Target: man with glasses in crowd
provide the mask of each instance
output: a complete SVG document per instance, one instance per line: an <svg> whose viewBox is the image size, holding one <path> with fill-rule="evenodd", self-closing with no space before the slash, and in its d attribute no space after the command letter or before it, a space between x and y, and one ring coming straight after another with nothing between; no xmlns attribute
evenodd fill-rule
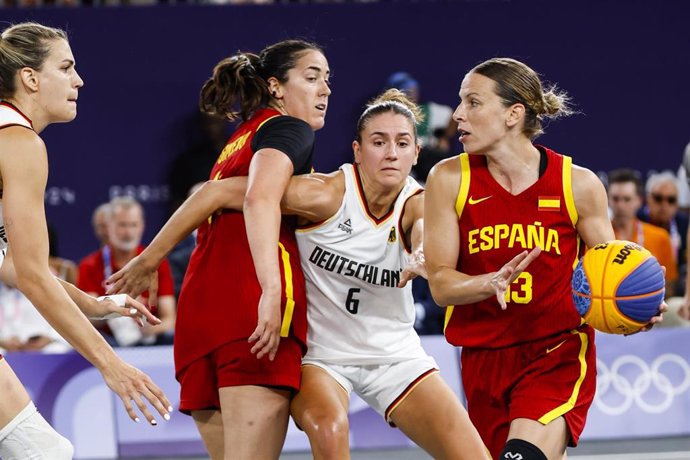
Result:
<svg viewBox="0 0 690 460"><path fill-rule="evenodd" d="M669 233L676 258L679 274L679 281L674 291L675 295L682 295L685 291L684 281L686 270L686 257L688 222L688 215L679 210L678 200L679 192L676 176L670 171L650 175L646 184L646 204L638 213L639 219L665 229Z"/></svg>
<svg viewBox="0 0 690 460"><path fill-rule="evenodd" d="M666 297L673 295L673 289L678 276L678 270L669 232L664 229L640 220L635 216L642 206L642 183L638 173L630 169L619 169L609 173L608 190L609 207L611 211L611 219L616 238L620 240L626 240L634 242L646 248L656 257L660 264L666 267Z"/></svg>

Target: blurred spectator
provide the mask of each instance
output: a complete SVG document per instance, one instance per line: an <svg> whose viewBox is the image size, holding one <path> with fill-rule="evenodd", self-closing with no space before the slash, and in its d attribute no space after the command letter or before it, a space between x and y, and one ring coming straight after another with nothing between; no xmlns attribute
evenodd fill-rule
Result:
<svg viewBox="0 0 690 460"><path fill-rule="evenodd" d="M167 259L170 265L172 275L174 282L175 297L178 298L180 293L181 287L191 255L196 245L197 229L175 246L169 254ZM204 182L199 182L190 189L188 195L190 196L203 185Z"/></svg>
<svg viewBox="0 0 690 460"><path fill-rule="evenodd" d="M134 257L143 251L144 247L140 244L144 229L144 216L142 206L135 200L128 197L117 197L110 202L108 220L108 244L84 258L79 265L78 287L91 295L100 296L105 294L105 280L113 273L121 268ZM162 320L162 324L155 326L148 325L139 329L133 319L127 317L108 320L106 325L101 322L93 323L110 342L122 346L160 344L172 344L176 313L176 305L173 288L173 283L168 262L164 260L158 270L158 302L157 311L152 312ZM148 292L144 292L142 301L146 302Z"/></svg>
<svg viewBox="0 0 690 460"><path fill-rule="evenodd" d="M686 213L690 212L690 186L688 183L688 176L684 167L682 165L678 168L677 175L677 183L679 195L678 204L680 210ZM689 143L688 149L690 149L690 145Z"/></svg>
<svg viewBox="0 0 690 460"><path fill-rule="evenodd" d="M388 77L385 88L396 88L404 92L415 102L419 104L423 114L423 119L417 125L419 142L422 148L416 165L413 166L412 175L421 182L425 182L429 172L434 165L443 159L452 156L450 150L451 140L457 131L457 125L452 118L453 109L448 106L429 101L420 103L420 84L407 72L397 72Z"/></svg>
<svg viewBox="0 0 690 460"><path fill-rule="evenodd" d="M99 247L102 247L108 243L108 217L110 214L110 203L104 203L98 206L97 206L92 215L92 224L95 236L99 243Z"/></svg>
<svg viewBox="0 0 690 460"><path fill-rule="evenodd" d="M669 303L669 313L677 313L682 322L681 325L690 326L690 270L688 270L686 265L686 273L685 294L681 301L676 302L675 299L670 299L674 301ZM686 178L686 186L690 185L690 143L688 143L685 149L681 165L682 177ZM686 236L686 242L690 237L690 227ZM690 258L686 251L686 261Z"/></svg>
<svg viewBox="0 0 690 460"><path fill-rule="evenodd" d="M198 139L190 141L191 145L174 159L169 172L169 182L171 197L171 213L186 199L189 190L196 184L209 179L211 169L228 140L227 129L228 123L224 120L199 112L195 117L195 123L198 127Z"/></svg>
<svg viewBox="0 0 690 460"><path fill-rule="evenodd" d="M49 222L48 227L49 249L49 265L51 270L55 276L74 285L77 285L77 266L73 261L61 258L58 255L58 245L57 234L55 228Z"/></svg>
<svg viewBox="0 0 690 460"><path fill-rule="evenodd" d="M642 182L637 172L629 169L619 169L609 173L608 186L608 196L611 213L611 222L617 239L632 241L646 248L656 257L660 264L666 266L666 295L669 297L673 295L673 286L678 277L678 271L670 237L667 231L651 224L643 222L635 217L641 206Z"/></svg>
<svg viewBox="0 0 690 460"><path fill-rule="evenodd" d="M22 293L18 290L0 283L0 352L27 351L40 351L46 353L61 353L71 350L71 346L55 331Z"/></svg>
<svg viewBox="0 0 690 460"><path fill-rule="evenodd" d="M639 219L665 229L670 235L680 275L678 285L675 290L675 294L680 295L684 294L684 277L686 270L686 258L688 223L688 216L679 210L678 201L679 193L676 176L670 171L649 175L646 184L646 204L638 213Z"/></svg>
<svg viewBox="0 0 690 460"><path fill-rule="evenodd" d="M422 110L425 119L417 125L419 141L422 147L426 147L439 148L446 151L448 147L445 133L448 125L452 120L453 109L448 106L429 101L425 102L420 102L420 87L418 82L407 72L397 72L389 76L386 85L387 88L396 88L406 93L411 100L419 104Z"/></svg>

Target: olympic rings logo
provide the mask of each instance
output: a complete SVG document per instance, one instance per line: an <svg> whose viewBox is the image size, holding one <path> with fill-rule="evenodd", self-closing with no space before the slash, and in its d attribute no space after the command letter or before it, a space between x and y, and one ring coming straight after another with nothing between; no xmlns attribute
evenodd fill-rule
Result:
<svg viewBox="0 0 690 460"><path fill-rule="evenodd" d="M608 415L619 415L628 411L634 404L643 411L650 414L662 413L669 409L674 401L675 397L687 391L690 387L690 366L684 358L676 354L666 353L657 357L650 365L642 359L633 355L624 355L615 359L609 369L601 360L597 359L597 388L594 402L598 409Z"/></svg>

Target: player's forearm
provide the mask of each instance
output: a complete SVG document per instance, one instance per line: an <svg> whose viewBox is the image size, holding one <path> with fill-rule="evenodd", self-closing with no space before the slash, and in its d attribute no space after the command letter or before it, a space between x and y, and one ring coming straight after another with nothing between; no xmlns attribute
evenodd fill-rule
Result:
<svg viewBox="0 0 690 460"><path fill-rule="evenodd" d="M262 198L254 198L248 196L244 204L245 223L248 240L258 280L264 292L275 292L281 289L281 281L277 251L281 216L278 204Z"/></svg>
<svg viewBox="0 0 690 460"><path fill-rule="evenodd" d="M79 289L75 286L68 282L56 277L56 279L60 284L71 299L88 318L92 317L97 308L97 302L95 297L89 295Z"/></svg>
<svg viewBox="0 0 690 460"><path fill-rule="evenodd" d="M102 337L92 326L90 322L54 277L46 269L46 274L34 274L18 272L18 284L20 289L55 330L70 343L70 345L96 367L101 370L117 357Z"/></svg>
<svg viewBox="0 0 690 460"><path fill-rule="evenodd" d="M495 290L491 286L490 281L492 274L486 274L473 276L465 274L449 268L442 268L429 273L429 283L431 292L434 300L437 304L442 306L455 305L465 305L475 303L488 298L495 294Z"/></svg>
<svg viewBox="0 0 690 460"><path fill-rule="evenodd" d="M174 213L157 234L141 255L142 260L147 260L147 264L154 268L158 266L171 250L216 211L222 207L221 189L215 186L214 182L210 180L186 200Z"/></svg>
<svg viewBox="0 0 690 460"><path fill-rule="evenodd" d="M423 251L423 242L424 238L423 225L423 218L417 218L414 222L411 229L410 236L411 248L413 253L419 251Z"/></svg>
<svg viewBox="0 0 690 460"><path fill-rule="evenodd" d="M176 305L174 296L170 295L160 296L158 300L158 316L162 322L158 325L153 327L157 334L168 332L173 332L175 328L176 316Z"/></svg>

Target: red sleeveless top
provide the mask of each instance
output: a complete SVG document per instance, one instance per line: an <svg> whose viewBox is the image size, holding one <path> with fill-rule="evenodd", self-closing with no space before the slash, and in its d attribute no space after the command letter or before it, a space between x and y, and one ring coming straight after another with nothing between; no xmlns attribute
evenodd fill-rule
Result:
<svg viewBox="0 0 690 460"><path fill-rule="evenodd" d="M446 313L445 336L451 344L468 347L498 348L530 341L575 328L581 324L581 319L573 304L571 294L571 278L580 253L580 240L575 227L578 218L571 187L571 159L539 146L546 154L547 166L542 176L531 186L518 195L512 195L496 182L488 170L486 156L461 154L458 159L461 170L461 184L456 203L460 235L460 252L456 270L469 275L478 275L498 270L520 252L541 246L542 252L510 286L506 296L507 310L502 310L495 296L473 304L450 306Z"/></svg>
<svg viewBox="0 0 690 460"><path fill-rule="evenodd" d="M241 211L224 210L217 213L201 225L198 232L197 245L191 256L179 298L175 337L175 363L177 373L192 362L226 343L241 339L246 340L256 328L258 319L257 309L262 291L257 278L246 234L244 217ZM278 248L283 290L281 308L283 317L281 331L281 337L293 336L306 347L306 296L298 249L294 233L296 222L292 217L282 216ZM253 136L266 121L282 114L272 109L262 109L238 127L229 140L211 171L211 179L215 180L236 176L248 176L250 162L254 153L251 147Z"/></svg>

